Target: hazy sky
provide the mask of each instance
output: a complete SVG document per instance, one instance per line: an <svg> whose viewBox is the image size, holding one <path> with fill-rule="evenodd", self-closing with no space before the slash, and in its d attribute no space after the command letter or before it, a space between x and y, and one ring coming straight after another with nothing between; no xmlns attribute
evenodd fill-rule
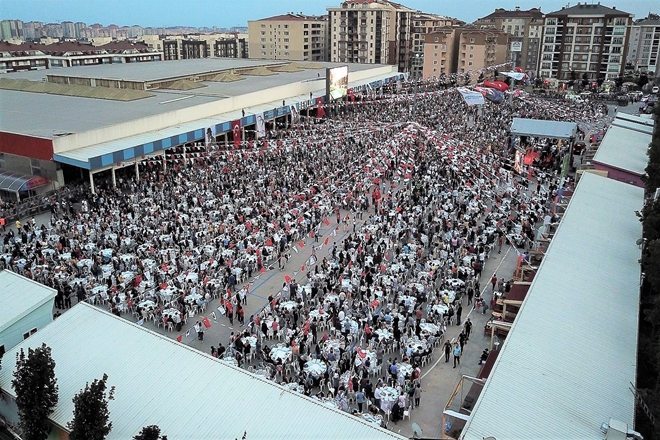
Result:
<svg viewBox="0 0 660 440"><path fill-rule="evenodd" d="M263 18L291 11L309 14L322 14L328 6L338 6L342 0L148 0L0 0L0 19L20 19L26 21L58 22L67 20L91 23L126 25L136 25L160 27L181 25L186 26L216 26L220 27L247 26L247 20ZM552 12L567 4L567 0L414 0L398 0L398 2L412 8L451 16L470 22L493 11L497 6L509 9L519 6L524 9L540 6L543 12ZM619 0L614 2L602 1L604 5L617 7L633 14L638 18L644 17L650 12L660 12L660 0Z"/></svg>

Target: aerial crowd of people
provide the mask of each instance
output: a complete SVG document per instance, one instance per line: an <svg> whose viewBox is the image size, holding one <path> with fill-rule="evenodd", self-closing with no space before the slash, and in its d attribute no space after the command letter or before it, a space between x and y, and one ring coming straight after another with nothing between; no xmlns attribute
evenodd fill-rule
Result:
<svg viewBox="0 0 660 440"><path fill-rule="evenodd" d="M525 95L508 102L469 108L455 89L434 81L409 81L377 93L365 92L324 119L306 118L290 127L273 129L268 138L243 143L241 148L205 147L183 160L182 150L174 150L166 170L161 161L144 162L138 180L125 173L114 188L110 180L98 182L95 195L85 185L65 188L52 197L52 217L44 224L28 221L3 231L1 265L58 290L56 306L64 310L77 301L88 301L141 324L162 328L182 341L184 334L202 339L212 321L227 320L234 330L229 339L211 346L212 355L346 411L355 411L374 424L383 424L383 413L396 422L422 401L422 370L438 351L457 366L473 329L462 308L476 304L487 307L479 277L498 282L498 274L482 273L489 256L510 242L525 252L537 237L539 223L555 222L552 206L563 184L555 164L550 163L532 188L508 166L511 156L510 124L513 116L593 123L607 112L600 104L555 101ZM282 290L261 292L255 281L279 270ZM460 326L461 334L454 342L443 337L448 326ZM304 264L291 268L290 258L304 253Z"/></svg>

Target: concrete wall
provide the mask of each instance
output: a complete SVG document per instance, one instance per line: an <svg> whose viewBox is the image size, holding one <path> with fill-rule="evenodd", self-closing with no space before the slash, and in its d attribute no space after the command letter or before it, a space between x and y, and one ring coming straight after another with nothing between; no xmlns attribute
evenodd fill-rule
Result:
<svg viewBox="0 0 660 440"><path fill-rule="evenodd" d="M23 335L35 328L38 330L41 329L53 320L53 311L54 297L38 308L8 327L0 333L0 345L4 345L6 352L24 340Z"/></svg>
<svg viewBox="0 0 660 440"><path fill-rule="evenodd" d="M258 91L235 97L221 99L217 101L144 118L120 124L81 133L77 133L53 140L53 148L55 153L61 153L88 146L95 145L127 137L162 129L197 120L218 116L225 113L280 100L285 100L298 95L307 95L325 88L325 77L318 80L294 83L268 89L268 93ZM398 71L395 66L385 65L366 70L356 71L349 71L349 81L359 81L380 75ZM198 128L206 128L202 126Z"/></svg>

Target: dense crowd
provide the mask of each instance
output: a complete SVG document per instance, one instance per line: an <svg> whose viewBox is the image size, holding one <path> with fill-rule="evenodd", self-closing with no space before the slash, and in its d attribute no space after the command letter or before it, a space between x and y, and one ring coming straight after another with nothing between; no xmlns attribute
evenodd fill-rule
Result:
<svg viewBox="0 0 660 440"><path fill-rule="evenodd" d="M529 248L540 225L554 222L551 204L561 188L557 167L547 167L536 191L529 191L504 164L510 160L509 127L513 116L591 122L603 116L600 105L549 101L527 96L502 104L468 108L453 88L428 82L409 82L381 93L362 94L353 102L332 110L330 120L305 119L299 124L272 133L272 138L244 144L239 150L214 148L164 168L160 162L148 162L140 172L140 180L122 178L115 189L109 182L99 182L95 196L79 188L57 195L50 222L41 226L31 220L3 234L1 265L57 289L56 306L68 308L74 298L106 306L112 311L170 330L192 329L203 339L208 304L221 301L211 312L244 325L227 340L212 348L212 355L239 365L347 411L353 400L365 418L380 424L379 410L395 421L421 400L421 370L436 348L458 363L471 332L471 322L462 320L462 297L485 307L478 279L490 254L507 241ZM286 267L292 252L306 252L310 256L300 269L288 270L281 292L269 292L268 304L258 313L245 317L250 288L247 281L264 272ZM463 331L454 344L442 338L448 325L462 325Z"/></svg>

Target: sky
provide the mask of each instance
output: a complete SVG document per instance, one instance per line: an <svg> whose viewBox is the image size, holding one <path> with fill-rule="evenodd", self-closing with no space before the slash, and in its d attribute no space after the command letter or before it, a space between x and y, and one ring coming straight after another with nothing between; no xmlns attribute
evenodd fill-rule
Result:
<svg viewBox="0 0 660 440"><path fill-rule="evenodd" d="M207 27L222 27L247 26L247 21L290 12L301 12L305 14L316 15L325 13L327 7L339 6L342 0L170 0L112 0L108 1L90 0L0 0L0 18L47 22L80 21L90 24L94 23L124 25L135 25L159 27L178 26ZM540 7L543 12L552 12L568 4L568 0L397 0L402 4L411 8L450 16L469 22L488 14L498 7L509 9L519 6L524 9ZM602 5L613 6L633 14L638 18L644 17L650 12L660 13L660 0L615 0L611 2L602 0Z"/></svg>

